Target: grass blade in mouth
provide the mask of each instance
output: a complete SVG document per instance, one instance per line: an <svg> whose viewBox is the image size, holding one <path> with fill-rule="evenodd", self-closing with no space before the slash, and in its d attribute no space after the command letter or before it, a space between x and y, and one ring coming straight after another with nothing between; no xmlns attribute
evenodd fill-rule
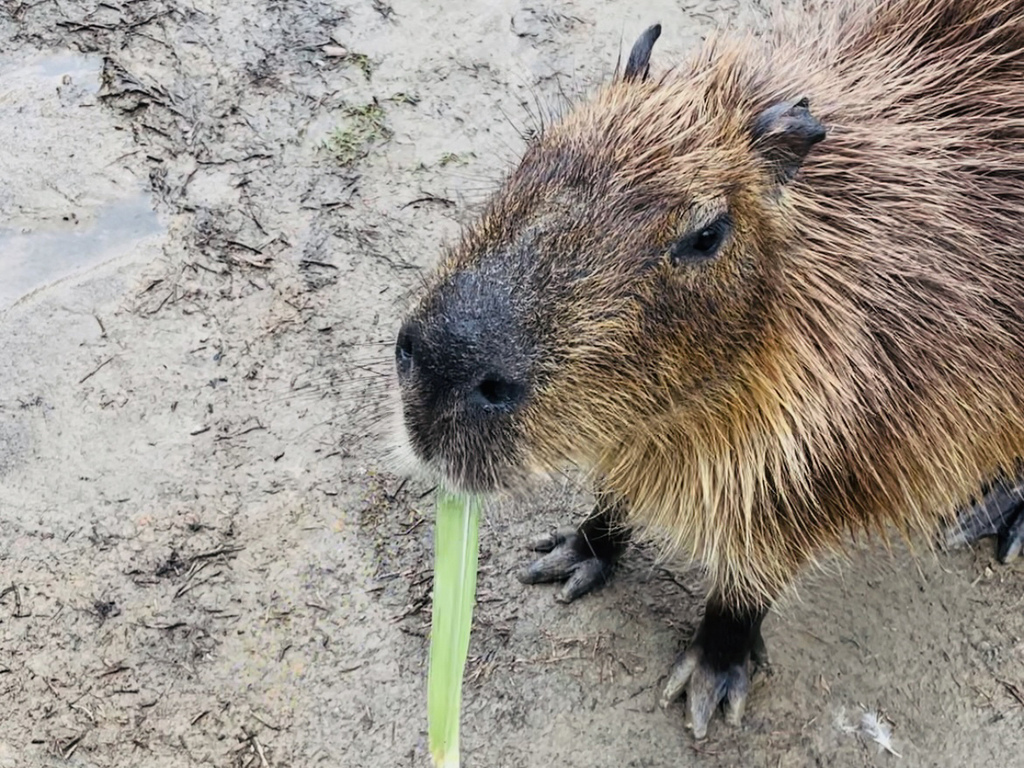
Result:
<svg viewBox="0 0 1024 768"><path fill-rule="evenodd" d="M439 487L437 498L432 618L428 680L428 730L430 751L436 768L459 768L459 734L462 682L468 649L476 589L479 521L482 504L479 497L451 493Z"/></svg>

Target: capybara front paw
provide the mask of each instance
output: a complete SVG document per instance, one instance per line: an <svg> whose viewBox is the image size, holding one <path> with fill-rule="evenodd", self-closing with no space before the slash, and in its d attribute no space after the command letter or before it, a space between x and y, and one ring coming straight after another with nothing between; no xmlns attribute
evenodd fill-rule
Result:
<svg viewBox="0 0 1024 768"><path fill-rule="evenodd" d="M519 572L519 580L526 584L565 582L555 598L564 603L570 603L579 597L600 587L610 578L615 562L595 550L585 536L573 529L562 529L539 539L530 546L532 550L544 553L541 557Z"/></svg>
<svg viewBox="0 0 1024 768"><path fill-rule="evenodd" d="M1001 563L1008 563L1016 558L1024 548L1024 481L999 481L987 489L980 501L960 511L955 522L945 532L944 542L947 547L953 548L969 544L989 536L997 536L996 556Z"/></svg>

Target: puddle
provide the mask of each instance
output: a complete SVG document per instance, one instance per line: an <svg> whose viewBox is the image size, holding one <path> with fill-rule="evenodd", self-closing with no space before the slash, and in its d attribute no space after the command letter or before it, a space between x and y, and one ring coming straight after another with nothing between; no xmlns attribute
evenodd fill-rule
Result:
<svg viewBox="0 0 1024 768"><path fill-rule="evenodd" d="M0 313L33 292L72 275L138 252L141 240L162 230L149 196L142 191L142 182L122 160L134 149L130 132L120 130L115 116L98 102L102 62L101 56L57 51L32 57L0 58L0 124L4 127L6 151L0 153Z"/></svg>
<svg viewBox="0 0 1024 768"><path fill-rule="evenodd" d="M0 286L0 310L6 309L28 294L66 277L130 253L133 246L146 237L163 230L146 194L134 197L116 201L97 210L92 220L71 225L71 229L44 229L27 232L18 232L0 229L0 272L3 276Z"/></svg>
<svg viewBox="0 0 1024 768"><path fill-rule="evenodd" d="M66 76L83 90L89 93L97 93L100 86L101 57L70 52L56 52L23 62L21 68L13 74L28 77L42 78L63 82ZM5 73L9 76L13 73Z"/></svg>
<svg viewBox="0 0 1024 768"><path fill-rule="evenodd" d="M76 107L100 92L102 59L99 55L77 53L68 51L58 51L21 59L0 57L0 108L23 102L25 93L30 93L37 98L44 93L49 96L56 95L66 106L77 101Z"/></svg>

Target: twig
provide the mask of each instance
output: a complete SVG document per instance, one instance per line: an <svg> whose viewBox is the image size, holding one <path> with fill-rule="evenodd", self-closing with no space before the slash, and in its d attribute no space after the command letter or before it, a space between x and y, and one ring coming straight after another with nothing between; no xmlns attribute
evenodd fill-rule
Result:
<svg viewBox="0 0 1024 768"><path fill-rule="evenodd" d="M404 209L417 204L430 202L442 204L446 207L451 207L455 205L454 201L449 199L431 195L421 197L408 202L401 206L400 205L400 210L404 210Z"/></svg>
<svg viewBox="0 0 1024 768"><path fill-rule="evenodd" d="M253 718L266 727L272 730L276 731L280 731L283 729L282 726L272 724L263 719L257 714L254 712L250 714Z"/></svg>
<svg viewBox="0 0 1024 768"><path fill-rule="evenodd" d="M184 585L177 590L174 596L174 599L180 597L195 588L202 585L223 574L223 571L217 571L204 579Z"/></svg>
<svg viewBox="0 0 1024 768"><path fill-rule="evenodd" d="M14 618L25 618L31 615L31 612L24 612L20 589L16 583L12 582L10 587L5 588L0 594L0 601L7 595L13 593L15 601L15 611L13 615Z"/></svg>
<svg viewBox="0 0 1024 768"><path fill-rule="evenodd" d="M216 441L220 441L232 439L249 433L255 431L265 430L267 428L257 421L256 425L245 429L235 433L224 435L217 435L215 438Z"/></svg>
<svg viewBox="0 0 1024 768"><path fill-rule="evenodd" d="M84 731L73 738L64 746L60 747L61 755L64 760L69 760L76 750L87 732Z"/></svg>
<svg viewBox="0 0 1024 768"><path fill-rule="evenodd" d="M93 723L95 725L97 721L95 715L90 710L74 701L69 701L68 704L69 708L75 710L80 711L86 715Z"/></svg>
<svg viewBox="0 0 1024 768"><path fill-rule="evenodd" d="M236 553L245 549L240 545L235 546L225 546L210 551L204 552L194 555L190 558L190 562L194 562L205 559L213 558L222 555L228 555Z"/></svg>
<svg viewBox="0 0 1024 768"><path fill-rule="evenodd" d="M261 768L270 768L262 746L254 734L252 738L253 745L254 745L260 759L261 764Z"/></svg>
<svg viewBox="0 0 1024 768"><path fill-rule="evenodd" d="M997 680L1012 697L1022 706L1024 706L1024 693L1014 684L1007 680L997 678Z"/></svg>
<svg viewBox="0 0 1024 768"><path fill-rule="evenodd" d="M257 255L262 255L262 249L258 247L249 245L245 243L235 240L229 240L224 241L229 245L232 245Z"/></svg>
<svg viewBox="0 0 1024 768"><path fill-rule="evenodd" d="M115 357L110 357L105 360L101 363L94 369L79 380L78 385L83 383L93 376L100 370L112 361Z"/></svg>
<svg viewBox="0 0 1024 768"><path fill-rule="evenodd" d="M250 733L242 729L246 734L247 740L259 758L261 768L270 768L270 765L265 755L264 750L255 733Z"/></svg>
<svg viewBox="0 0 1024 768"><path fill-rule="evenodd" d="M163 630L168 631L187 626L186 622L182 621L178 621L167 624L148 624L144 622L139 622L138 625L148 629L159 630Z"/></svg>
<svg viewBox="0 0 1024 768"><path fill-rule="evenodd" d="M404 477L396 489L393 493L384 492L385 497L389 503L393 503L397 498L404 488L408 481L408 477Z"/></svg>
<svg viewBox="0 0 1024 768"><path fill-rule="evenodd" d="M168 292L155 308L146 313L148 315L153 315L160 311L164 307L174 294L177 291L173 290Z"/></svg>
<svg viewBox="0 0 1024 768"><path fill-rule="evenodd" d="M661 579L669 581L682 590L689 596L693 596L694 592L693 589L678 579L678 578L673 572L666 568L660 566L655 569L661 574Z"/></svg>
<svg viewBox="0 0 1024 768"><path fill-rule="evenodd" d="M111 676L126 671L130 670L130 667L120 664L109 668L105 670L98 675L99 678Z"/></svg>

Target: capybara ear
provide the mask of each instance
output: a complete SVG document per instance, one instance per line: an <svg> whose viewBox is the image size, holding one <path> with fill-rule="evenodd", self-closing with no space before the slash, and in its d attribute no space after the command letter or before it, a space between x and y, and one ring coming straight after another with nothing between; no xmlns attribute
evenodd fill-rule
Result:
<svg viewBox="0 0 1024 768"><path fill-rule="evenodd" d="M793 179L813 146L826 137L826 128L810 113L808 98L802 98L796 101L788 101L775 104L767 108L755 119L752 130L754 146L772 166L779 183L785 184Z"/></svg>
<svg viewBox="0 0 1024 768"><path fill-rule="evenodd" d="M661 24L654 24L642 33L635 43L632 49L624 71L623 79L627 81L645 81L649 75L649 64L653 46L661 34Z"/></svg>

